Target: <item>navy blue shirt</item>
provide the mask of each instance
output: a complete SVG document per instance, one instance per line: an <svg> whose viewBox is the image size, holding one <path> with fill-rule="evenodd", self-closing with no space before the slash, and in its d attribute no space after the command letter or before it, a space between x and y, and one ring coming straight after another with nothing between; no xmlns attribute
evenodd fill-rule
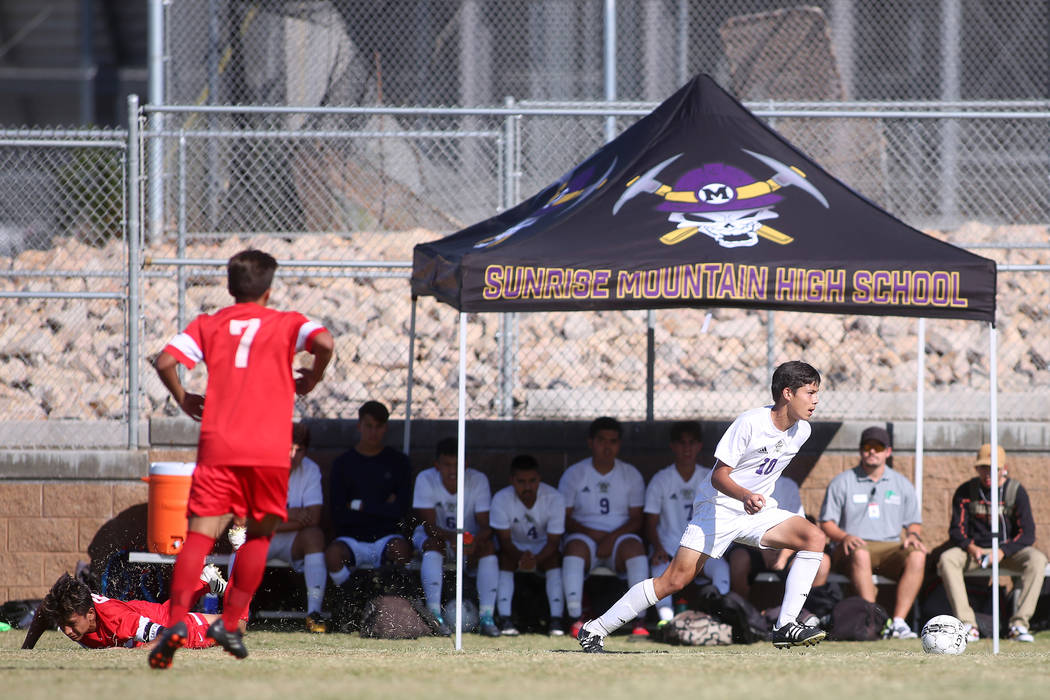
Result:
<svg viewBox="0 0 1050 700"><path fill-rule="evenodd" d="M341 455L333 462L330 474L328 501L330 505L333 525L337 537L350 537L358 541L373 542L387 535L398 533L411 504L411 468L409 459L402 453L388 446L375 456L364 456L354 448ZM360 510L351 510L351 502L361 500Z"/></svg>

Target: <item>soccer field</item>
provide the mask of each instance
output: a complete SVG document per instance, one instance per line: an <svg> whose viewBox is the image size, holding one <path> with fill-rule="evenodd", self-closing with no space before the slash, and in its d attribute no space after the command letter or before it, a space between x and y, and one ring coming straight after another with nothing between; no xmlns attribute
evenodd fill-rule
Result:
<svg viewBox="0 0 1050 700"><path fill-rule="evenodd" d="M961 657L924 655L917 640L861 643L826 643L802 650L779 651L766 644L682 649L652 642L628 643L625 637L612 637L605 655L584 655L570 638L555 640L536 635L492 640L465 634L462 652L456 652L448 639L432 638L408 641L370 640L347 634L314 635L256 630L246 637L251 656L239 662L218 649L180 650L170 671L150 671L143 650L84 651L57 632L46 633L34 651L21 651L22 632L0 633L0 684L4 698L247 698L434 698L654 698L658 697L867 699L986 697L1017 699L1050 697L1050 631L1037 635L1035 644L1001 643L1001 654L993 657L988 639L971 645Z"/></svg>

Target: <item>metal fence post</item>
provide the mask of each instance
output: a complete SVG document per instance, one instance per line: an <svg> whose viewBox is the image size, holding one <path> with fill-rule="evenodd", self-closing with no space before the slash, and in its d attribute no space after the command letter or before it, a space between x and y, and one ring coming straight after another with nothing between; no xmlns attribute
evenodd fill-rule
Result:
<svg viewBox="0 0 1050 700"><path fill-rule="evenodd" d="M128 449L138 449L139 389L139 301L140 297L139 280L140 203L139 192L140 183L139 122L139 104L137 95L131 94L128 98L128 132L126 181L127 187L127 220L126 231L128 258L127 319L128 396L127 409L128 431Z"/></svg>

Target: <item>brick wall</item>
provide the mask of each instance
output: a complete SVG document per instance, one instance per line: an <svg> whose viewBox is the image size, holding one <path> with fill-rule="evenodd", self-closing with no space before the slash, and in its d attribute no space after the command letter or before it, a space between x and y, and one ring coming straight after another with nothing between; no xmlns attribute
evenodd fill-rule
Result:
<svg viewBox="0 0 1050 700"><path fill-rule="evenodd" d="M37 481L0 481L0 601L41 597L64 571L73 572L78 561L89 561L88 547L102 526L128 507L147 502L147 485L141 481Z"/></svg>

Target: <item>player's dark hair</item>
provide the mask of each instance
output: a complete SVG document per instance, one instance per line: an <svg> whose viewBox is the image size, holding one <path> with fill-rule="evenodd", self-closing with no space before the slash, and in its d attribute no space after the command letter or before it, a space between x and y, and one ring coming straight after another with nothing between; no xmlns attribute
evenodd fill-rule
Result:
<svg viewBox="0 0 1050 700"><path fill-rule="evenodd" d="M691 436L698 442L702 440L702 432L700 423L697 421L678 421L673 423L670 429L670 442L676 442L681 441L687 435Z"/></svg>
<svg viewBox="0 0 1050 700"><path fill-rule="evenodd" d="M819 387L821 379L818 371L807 363L799 361L788 361L778 366L774 372L771 383L771 392L775 403L780 400L784 389L796 390L808 384L814 384Z"/></svg>
<svg viewBox="0 0 1050 700"><path fill-rule="evenodd" d="M592 439L602 430L611 430L616 432L619 437L622 437L623 431L622 426L618 420L607 416L603 416L596 419L590 423L588 437Z"/></svg>
<svg viewBox="0 0 1050 700"><path fill-rule="evenodd" d="M293 423L292 430L292 440L293 444L301 446L304 451L308 449L311 441L311 433L309 429L304 423Z"/></svg>
<svg viewBox="0 0 1050 700"><path fill-rule="evenodd" d="M510 466L510 470L512 474L519 471L538 470L539 468L539 464L536 458L529 454L518 454L512 460Z"/></svg>
<svg viewBox="0 0 1050 700"><path fill-rule="evenodd" d="M84 615L94 606L89 587L83 582L64 572L58 579L40 603L39 612L54 624L59 626L67 624L73 614Z"/></svg>
<svg viewBox="0 0 1050 700"><path fill-rule="evenodd" d="M227 265L228 283L228 291L238 303L260 299L271 286L274 274L278 266L277 261L269 254L257 249L250 249L239 252L230 258Z"/></svg>
<svg viewBox="0 0 1050 700"><path fill-rule="evenodd" d="M390 414L388 408L379 401L370 400L362 404L358 411L358 419L360 420L366 416L370 416L375 419L378 423L383 424L388 422Z"/></svg>
<svg viewBox="0 0 1050 700"><path fill-rule="evenodd" d="M439 460L442 456L450 455L458 459L458 440L454 437L448 437L439 441L436 446L435 455Z"/></svg>

